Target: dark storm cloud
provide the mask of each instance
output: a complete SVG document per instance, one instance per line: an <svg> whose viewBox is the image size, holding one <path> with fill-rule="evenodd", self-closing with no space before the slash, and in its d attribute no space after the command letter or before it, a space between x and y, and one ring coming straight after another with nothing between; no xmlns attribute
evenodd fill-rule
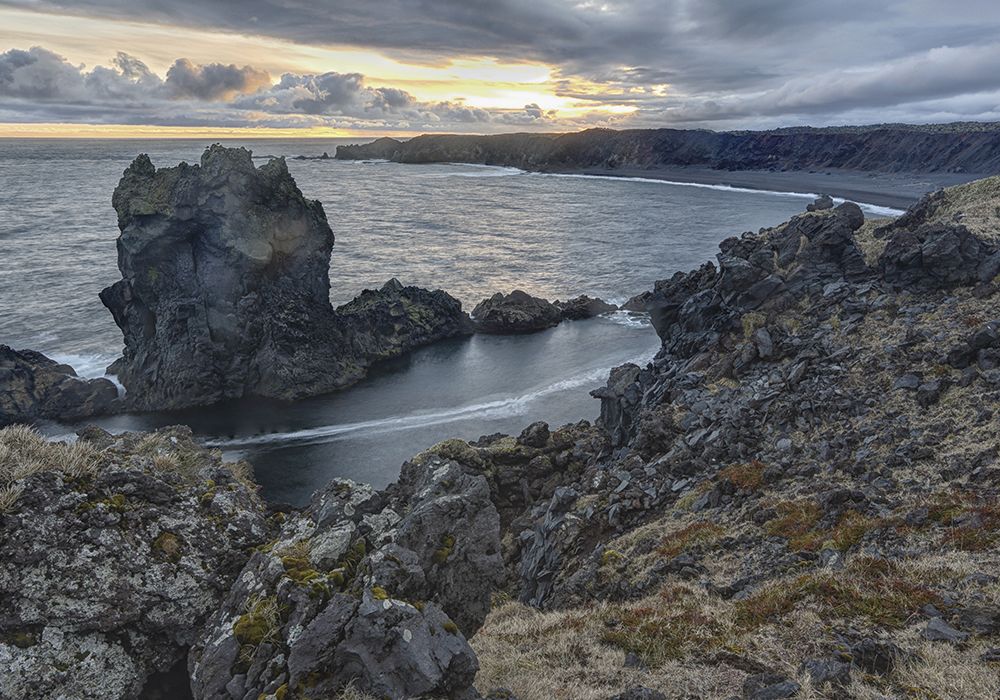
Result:
<svg viewBox="0 0 1000 700"><path fill-rule="evenodd" d="M996 37L1000 35L1000 7L995 0L968 0L946 3L939 0L738 0L368 0L331 0L308 2L297 0L130 0L0 0L0 6L271 36L304 44L360 46L428 64L464 55L491 56L506 60L538 60L553 65L562 94L592 103L611 102L637 107L634 123L651 124L672 122L718 126L768 124L777 116L792 124L804 119L819 122L852 121L882 112L906 119L985 118L997 111L988 96L1000 88L995 60ZM483 115L459 103L439 107L415 104L404 91L376 93L343 77L326 77L331 86L290 85L261 109L292 114L291 92L306 115L402 113L476 122ZM528 111L506 114L506 119L524 119Z"/></svg>

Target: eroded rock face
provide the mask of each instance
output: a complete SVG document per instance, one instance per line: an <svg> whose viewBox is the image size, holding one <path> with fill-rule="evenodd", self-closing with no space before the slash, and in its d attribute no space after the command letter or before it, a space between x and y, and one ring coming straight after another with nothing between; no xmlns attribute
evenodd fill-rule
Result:
<svg viewBox="0 0 1000 700"><path fill-rule="evenodd" d="M218 607L252 547L267 541L270 529L253 483L221 463L220 457L195 446L188 429L173 428L150 434L129 434L115 438L98 430L90 431L91 441L72 447L48 444L22 427L0 432L5 467L34 473L11 483L20 493L0 516L0 668L0 698L147 698L144 688L152 675L167 672L183 659L203 620Z"/></svg>
<svg viewBox="0 0 1000 700"><path fill-rule="evenodd" d="M247 396L293 399L329 392L359 380L370 363L405 352L419 345L468 332L468 321L458 302L443 292L431 292L393 282L378 292L366 292L336 313L329 303L329 264L334 238L320 203L303 197L281 158L255 168L249 151L213 146L206 150L199 165L156 169L145 155L138 157L126 171L113 196L121 231L118 242L119 264L123 279L100 293L126 338L124 354L113 368L128 391L125 402L132 408L144 410L180 408Z"/></svg>
<svg viewBox="0 0 1000 700"><path fill-rule="evenodd" d="M315 495L309 508L286 521L277 539L253 555L219 612L213 616L190 655L191 684L197 698L255 697L289 691L302 698L330 698L348 683L379 697L402 698L425 696L466 697L479 665L466 639L479 628L489 609L490 593L502 578L498 516L485 478L462 469L458 463L430 455L406 465L399 483L385 492L340 479Z"/></svg>
<svg viewBox="0 0 1000 700"><path fill-rule="evenodd" d="M198 164L156 169L145 154L138 157L126 171L113 196L121 231L118 241L119 265L123 279L100 293L126 338L124 356L114 367L128 391L128 404L141 409L176 408L250 395L289 398L336 388L360 373L338 357L339 341L329 300L329 256L335 239L319 202L305 199L280 158L255 169L249 150L211 146Z"/></svg>
<svg viewBox="0 0 1000 700"><path fill-rule="evenodd" d="M478 332L497 334L508 334L529 333L556 326L562 319L562 314L559 308L547 300L532 296L521 290L516 290L506 295L498 293L478 304L471 313Z"/></svg>
<svg viewBox="0 0 1000 700"><path fill-rule="evenodd" d="M117 389L112 382L106 379L89 380L78 377L71 367L56 362L38 352L27 350L18 351L0 344L0 426L18 422L26 422L40 418L60 418L71 419L115 412L120 406Z"/></svg>

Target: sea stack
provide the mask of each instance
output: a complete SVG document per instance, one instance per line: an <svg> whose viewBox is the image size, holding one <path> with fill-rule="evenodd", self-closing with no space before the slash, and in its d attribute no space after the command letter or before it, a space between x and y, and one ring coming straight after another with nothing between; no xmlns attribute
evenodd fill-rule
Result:
<svg viewBox="0 0 1000 700"><path fill-rule="evenodd" d="M123 278L100 294L124 335L126 349L112 369L126 388L128 407L143 410L172 409L249 396L292 399L329 392L361 379L370 363L440 338L470 332L459 302L444 293L406 288L409 312L393 323L365 324L354 313L342 319L329 303L329 262L335 239L320 202L304 198L281 157L255 168L250 150L214 145L206 150L199 164L156 169L146 155L140 155L125 172L112 198L119 222L118 263ZM351 340L359 326L378 336L357 344ZM395 286L375 295L400 296ZM373 314L385 305L367 304Z"/></svg>

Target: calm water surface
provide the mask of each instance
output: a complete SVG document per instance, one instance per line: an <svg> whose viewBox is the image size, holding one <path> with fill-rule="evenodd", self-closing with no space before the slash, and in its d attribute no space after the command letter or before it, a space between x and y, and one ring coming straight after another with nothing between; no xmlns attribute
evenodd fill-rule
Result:
<svg viewBox="0 0 1000 700"><path fill-rule="evenodd" d="M289 159L289 167L304 195L321 200L337 238L331 262L331 299L336 305L395 276L406 284L449 290L469 308L491 293L519 288L550 299L585 293L620 302L675 271L690 269L713 257L721 238L780 222L803 209L807 195L750 192L632 180L529 174L513 169L460 165L400 165L391 163ZM609 368L626 361L643 362L654 354L658 342L648 324L621 315L571 323L532 336L475 338L436 345L381 369L365 382L340 394L289 404L250 402L177 413L115 416L97 422L117 431L186 422L208 442L252 461L269 498L300 503L332 476L345 476L381 486L393 480L403 459L447 437L475 438L484 433L515 432L536 418L557 424L596 417L598 407L587 391L601 384ZM158 167L197 161L208 141L0 141L0 343L39 350L74 365L83 376L99 376L121 350L121 335L96 294L119 278L115 253L116 219L109 200L122 171L139 152L147 152ZM338 140L227 141L251 148L257 157L333 154ZM46 431L61 435L76 426L45 425Z"/></svg>

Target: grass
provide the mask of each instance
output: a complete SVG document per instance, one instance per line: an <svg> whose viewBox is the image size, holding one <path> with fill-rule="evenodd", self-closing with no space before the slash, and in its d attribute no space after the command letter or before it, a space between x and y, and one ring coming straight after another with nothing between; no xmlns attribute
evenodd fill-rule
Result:
<svg viewBox="0 0 1000 700"><path fill-rule="evenodd" d="M28 426L16 425L0 429L0 513L8 512L14 508L24 488L23 480L42 472L56 472L68 479L78 479L88 477L113 464L119 465L136 457L148 458L153 471L173 473L189 484L200 483L200 470L215 463L221 464L221 454L203 449L190 438L169 429L146 434L128 434L121 436L112 447L102 449L87 441L68 443L47 441L34 429ZM256 493L257 487L252 478L252 469L247 462L224 463L236 479Z"/></svg>
<svg viewBox="0 0 1000 700"><path fill-rule="evenodd" d="M747 630L774 622L806 602L811 603L822 619L864 620L870 624L888 628L899 628L926 604L940 604L940 596L921 582L914 581L895 563L882 559L858 557L851 562L845 573L823 571L801 575L790 581L778 581L736 604L736 623Z"/></svg>
<svg viewBox="0 0 1000 700"><path fill-rule="evenodd" d="M682 659L696 649L709 649L721 646L726 638L724 621L712 614L713 608L704 605L700 597L684 586L668 586L661 590L659 600L652 604L609 609L604 616L606 628L600 637L602 641L637 655L650 667L660 667L667 661Z"/></svg>
<svg viewBox="0 0 1000 700"><path fill-rule="evenodd" d="M696 546L714 543L725 534L725 530L719 525L705 521L699 521L676 530L665 535L657 551L662 556L672 558Z"/></svg>
<svg viewBox="0 0 1000 700"><path fill-rule="evenodd" d="M275 597L257 595L247 599L244 605L244 613L233 623L233 635L240 647L240 652L238 665L244 670L250 666L257 648L263 643L274 644L280 642L280 629L282 622L282 609Z"/></svg>
<svg viewBox="0 0 1000 700"><path fill-rule="evenodd" d="M739 489L750 492L759 490L763 483L763 474L766 468L764 464L758 460L753 460L748 463L732 465L720 471L718 475L719 480L727 480Z"/></svg>

